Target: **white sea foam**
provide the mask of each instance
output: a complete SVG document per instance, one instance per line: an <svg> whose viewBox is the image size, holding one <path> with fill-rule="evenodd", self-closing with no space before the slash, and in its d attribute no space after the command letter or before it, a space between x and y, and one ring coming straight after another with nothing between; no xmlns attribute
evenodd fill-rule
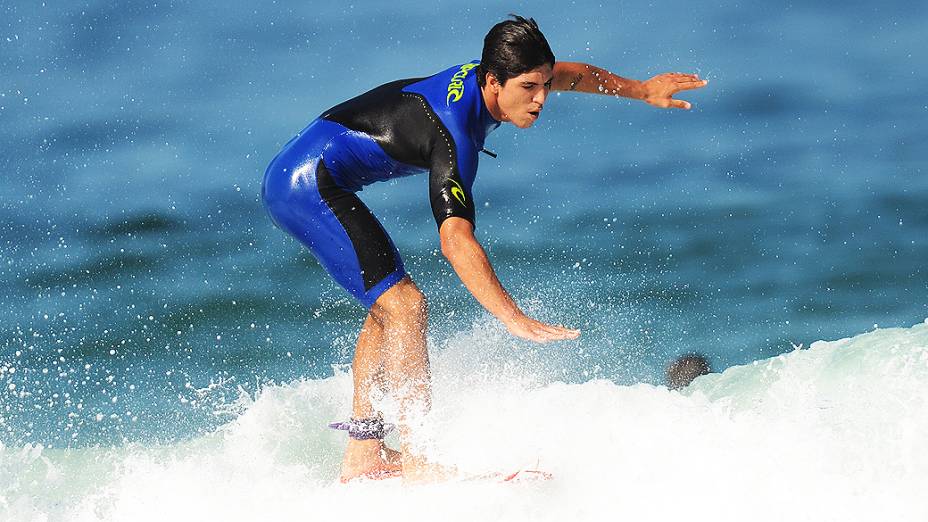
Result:
<svg viewBox="0 0 928 522"><path fill-rule="evenodd" d="M426 486L405 486L396 480L342 485L335 483L344 434L325 429L326 422L346 416L352 383L348 374L265 388L237 419L212 435L173 446L52 450L0 447L0 520L329 520L338 518L392 520L894 520L928 520L928 398L928 324L908 328L878 330L840 341L815 343L809 348L700 378L680 393L649 385L619 386L603 379L579 384L554 383L538 358L514 352L496 330L478 328L451 341L434 355L435 401L429 450L434 458L468 471L512 470L536 465L555 474L554 481L532 483L455 482Z"/></svg>

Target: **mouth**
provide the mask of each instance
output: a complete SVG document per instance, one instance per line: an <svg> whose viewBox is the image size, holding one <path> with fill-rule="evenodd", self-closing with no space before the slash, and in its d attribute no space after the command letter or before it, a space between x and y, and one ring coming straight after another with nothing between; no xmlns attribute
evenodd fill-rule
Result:
<svg viewBox="0 0 928 522"><path fill-rule="evenodd" d="M529 114L534 118L532 119L536 120L539 118L541 110L538 110L534 111L529 111Z"/></svg>

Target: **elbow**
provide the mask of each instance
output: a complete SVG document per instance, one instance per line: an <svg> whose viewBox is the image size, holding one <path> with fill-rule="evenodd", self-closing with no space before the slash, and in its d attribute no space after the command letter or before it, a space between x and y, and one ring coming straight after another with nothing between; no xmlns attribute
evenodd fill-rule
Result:
<svg viewBox="0 0 928 522"><path fill-rule="evenodd" d="M468 244L469 240L473 242L473 229L471 223L461 218L452 217L445 220L440 226L439 230L441 249L443 256L453 264L454 258L461 252L462 248Z"/></svg>
<svg viewBox="0 0 928 522"><path fill-rule="evenodd" d="M456 251L456 247L459 242L454 234L442 234L440 240L441 247L441 251L444 257L450 262L453 256Z"/></svg>

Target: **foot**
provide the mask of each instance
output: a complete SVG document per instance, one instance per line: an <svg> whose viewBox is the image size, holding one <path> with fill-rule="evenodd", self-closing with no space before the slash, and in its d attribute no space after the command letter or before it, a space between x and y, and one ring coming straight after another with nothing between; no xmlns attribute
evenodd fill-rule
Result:
<svg viewBox="0 0 928 522"><path fill-rule="evenodd" d="M455 466L448 466L426 461L425 459L413 457L411 458L404 458L402 469L403 478L405 483L429 483L442 482L459 478L460 474L458 470Z"/></svg>
<svg viewBox="0 0 928 522"><path fill-rule="evenodd" d="M359 440L349 439L342 465L340 480L344 483L357 478L368 478L377 479L400 475L402 471L402 454L387 447L382 440Z"/></svg>
<svg viewBox="0 0 928 522"><path fill-rule="evenodd" d="M385 462L393 466L402 467L403 456L402 452L395 450L390 448L383 444L381 449L382 453L382 456Z"/></svg>

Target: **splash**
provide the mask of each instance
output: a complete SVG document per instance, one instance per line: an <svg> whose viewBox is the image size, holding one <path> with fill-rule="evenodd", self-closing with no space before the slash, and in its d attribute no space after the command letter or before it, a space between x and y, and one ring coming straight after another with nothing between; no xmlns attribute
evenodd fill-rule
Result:
<svg viewBox="0 0 928 522"><path fill-rule="evenodd" d="M928 323L909 328L876 330L848 339L814 343L811 347L702 377L680 392L645 384L623 386L601 379L572 385L557 381L542 357L515 353L499 332L476 328L449 341L434 354L435 407L431 415L431 457L473 473L538 465L556 476L552 482L517 484L454 482L424 486L405 486L397 480L339 485L336 480L344 435L325 428L326 422L343 417L350 404L351 376L341 371L331 378L270 386L244 405L243 413L214 433L179 445L51 450L35 446L0 448L0 520L164 520L168 519L317 520L343 516L415 520L655 520L689 518L697 520L925 520L928 507L923 495L928 479Z"/></svg>

